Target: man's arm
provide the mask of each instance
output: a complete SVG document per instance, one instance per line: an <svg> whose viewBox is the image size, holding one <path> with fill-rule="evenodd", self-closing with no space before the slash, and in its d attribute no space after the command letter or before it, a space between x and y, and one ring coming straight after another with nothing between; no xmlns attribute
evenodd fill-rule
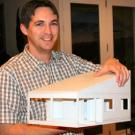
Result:
<svg viewBox="0 0 135 135"><path fill-rule="evenodd" d="M0 135L57 135L61 133L64 133L65 131L58 128L59 127L54 127L52 128L48 126L49 127L43 126L30 125L24 124L0 124Z"/></svg>

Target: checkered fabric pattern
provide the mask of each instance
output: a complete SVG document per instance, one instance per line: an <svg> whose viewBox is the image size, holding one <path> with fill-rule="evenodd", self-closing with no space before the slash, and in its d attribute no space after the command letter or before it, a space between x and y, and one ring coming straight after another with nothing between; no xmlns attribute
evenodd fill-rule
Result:
<svg viewBox="0 0 135 135"><path fill-rule="evenodd" d="M72 54L67 54L63 52L52 52L52 57L50 61L50 63L46 64L42 61L37 60L36 58L29 53L26 46L23 52L13 57L6 63L2 66L0 68L0 123L11 123L9 124L18 123L27 123L27 96L28 92L38 88L44 86L48 85L60 80L73 76L90 71L95 71L99 70L100 66L101 65L95 64L94 64L85 60L84 60L77 56ZM35 119L45 119L45 103L41 101L40 102L36 102L32 103L32 105L34 109L31 110L32 117ZM71 135L76 133L68 133L68 135Z"/></svg>

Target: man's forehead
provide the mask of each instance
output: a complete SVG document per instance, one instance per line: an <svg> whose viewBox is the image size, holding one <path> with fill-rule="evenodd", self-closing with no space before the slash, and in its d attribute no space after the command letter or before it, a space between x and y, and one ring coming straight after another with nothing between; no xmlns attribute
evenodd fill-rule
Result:
<svg viewBox="0 0 135 135"><path fill-rule="evenodd" d="M49 22L58 21L57 15L56 17L49 18L45 18L40 16L41 17L37 16L39 17L33 16L31 17L31 21L36 22Z"/></svg>

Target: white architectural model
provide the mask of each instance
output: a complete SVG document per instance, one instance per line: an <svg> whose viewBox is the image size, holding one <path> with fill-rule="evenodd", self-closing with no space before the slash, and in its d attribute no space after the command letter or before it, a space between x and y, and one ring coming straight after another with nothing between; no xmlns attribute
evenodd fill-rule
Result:
<svg viewBox="0 0 135 135"><path fill-rule="evenodd" d="M130 121L130 109L131 111L130 104L130 80L123 86L125 87L118 87L116 81L115 76L111 74L106 75L99 77L94 77L93 72L83 74L79 75L60 81L56 82L56 83L30 92L28 96L28 123L32 124L51 125L55 126L72 127L77 127L75 128L90 126L94 125L98 125L117 122ZM34 99L43 99L46 103L46 120L37 120L31 119L30 112L30 102Z"/></svg>

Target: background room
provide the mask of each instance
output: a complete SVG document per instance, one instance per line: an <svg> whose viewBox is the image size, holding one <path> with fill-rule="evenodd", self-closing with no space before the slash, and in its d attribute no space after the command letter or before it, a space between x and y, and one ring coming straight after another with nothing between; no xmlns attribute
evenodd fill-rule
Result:
<svg viewBox="0 0 135 135"><path fill-rule="evenodd" d="M129 128L133 126L135 127L134 120L135 122L135 1L133 0L52 0L55 4L59 12L60 26L61 27L59 41L58 39L56 50L62 50L70 53L74 53L85 59L93 61L95 63L104 63L105 60L110 57L114 57L120 60L120 62L126 65L131 72L131 98L132 96L131 107L132 112L131 114L132 118L132 122L121 123L99 126L91 129L87 129L85 133L86 135L90 133L102 135L106 135L110 134L114 135L125 135L129 132ZM29 0L0 0L0 66L5 62L11 57L22 51L24 46L26 42L19 29L19 22L17 13L19 5Z"/></svg>

